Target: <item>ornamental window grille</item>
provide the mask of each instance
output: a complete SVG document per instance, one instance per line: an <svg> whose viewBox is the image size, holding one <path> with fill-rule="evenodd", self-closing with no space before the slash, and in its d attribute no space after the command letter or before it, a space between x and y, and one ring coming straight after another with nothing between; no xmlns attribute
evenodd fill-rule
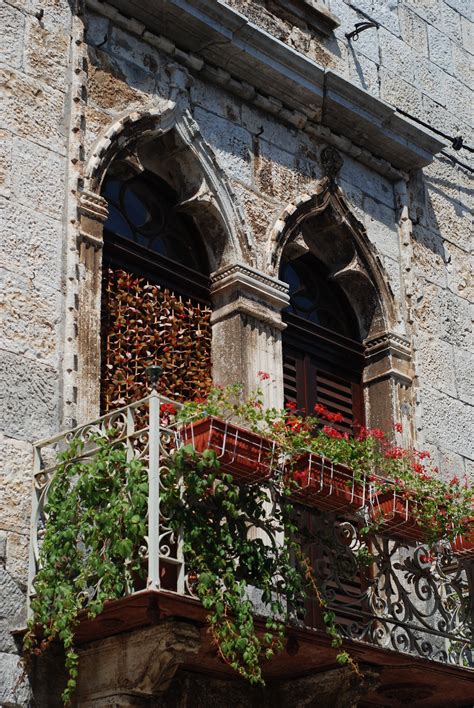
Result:
<svg viewBox="0 0 474 708"><path fill-rule="evenodd" d="M211 336L208 264L201 238L191 218L179 211L177 194L163 180L146 171L127 179L120 179L112 175L106 179L102 194L108 200L109 216L104 228L104 258L102 290L102 354L101 405L104 412L138 399L147 394L146 367L156 363L164 368L158 384L158 392L180 401L192 398L208 389L211 383Z"/></svg>

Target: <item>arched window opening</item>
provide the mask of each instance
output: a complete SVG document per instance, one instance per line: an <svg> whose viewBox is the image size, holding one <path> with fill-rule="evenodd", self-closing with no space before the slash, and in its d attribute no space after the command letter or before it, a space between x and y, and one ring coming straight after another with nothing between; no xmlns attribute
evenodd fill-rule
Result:
<svg viewBox="0 0 474 708"><path fill-rule="evenodd" d="M283 316L287 326L283 333L283 367L285 400L294 402L300 412L312 413L316 404L323 404L330 411L344 415L344 422L336 426L343 432L352 433L364 420L362 377L364 362L364 348L360 341L358 320L347 297L337 283L331 280L328 268L310 252L292 257L291 251L283 254L279 277L289 285L290 303ZM338 624L343 627L363 620L365 607L363 599L364 577L358 570L350 548L337 547L341 563L352 570L346 576L335 571L335 559L323 541L330 536L333 529L342 528L347 521L344 516L300 508L296 519L303 549L324 585L325 592L330 595ZM322 612L316 597L310 595L306 602L305 624L323 629Z"/></svg>
<svg viewBox="0 0 474 708"><path fill-rule="evenodd" d="M209 281L209 268L201 237L192 219L178 210L178 196L165 181L148 171L124 177L117 170L105 178L102 194L108 201L109 215L104 227L104 249L102 295L102 358L101 405L103 412L124 405L147 394L146 367L158 363L164 368L158 387L159 392L178 400L186 400L207 389L211 382L211 343Z"/></svg>
<svg viewBox="0 0 474 708"><path fill-rule="evenodd" d="M331 280L326 267L310 252L291 258L283 255L279 278L289 284L290 304L283 316L288 328L283 332L283 363L285 400L295 402L299 411L311 413L317 403L325 405L330 411L343 413L344 421L340 426L343 431L352 432L355 426L364 422L362 379L364 363L364 348L361 343L357 319L346 296L336 283Z"/></svg>

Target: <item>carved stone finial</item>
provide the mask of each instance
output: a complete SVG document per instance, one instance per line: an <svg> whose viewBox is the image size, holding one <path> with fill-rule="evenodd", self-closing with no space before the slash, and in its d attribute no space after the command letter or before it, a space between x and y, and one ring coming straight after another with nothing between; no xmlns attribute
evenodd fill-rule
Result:
<svg viewBox="0 0 474 708"><path fill-rule="evenodd" d="M328 144L321 152L321 162L324 174L332 180L334 180L342 167L343 163L343 159L338 151L332 146Z"/></svg>

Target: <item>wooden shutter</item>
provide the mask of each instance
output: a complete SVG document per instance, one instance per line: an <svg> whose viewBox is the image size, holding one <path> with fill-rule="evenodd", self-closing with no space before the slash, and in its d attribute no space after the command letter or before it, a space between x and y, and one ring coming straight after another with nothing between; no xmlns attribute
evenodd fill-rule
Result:
<svg viewBox="0 0 474 708"><path fill-rule="evenodd" d="M344 423L338 426L343 431L352 432L355 424L364 424L363 392L361 383L363 364L363 347L359 343L288 315L286 318L288 325L283 338L283 371L285 400L295 402L299 411L303 414L312 414L316 403L324 404L331 412L340 412L344 417Z"/></svg>

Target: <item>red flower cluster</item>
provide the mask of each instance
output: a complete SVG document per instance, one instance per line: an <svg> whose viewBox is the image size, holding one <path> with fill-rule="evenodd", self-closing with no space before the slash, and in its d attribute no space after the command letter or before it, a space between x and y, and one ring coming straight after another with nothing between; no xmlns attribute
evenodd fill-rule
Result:
<svg viewBox="0 0 474 708"><path fill-rule="evenodd" d="M270 378L270 374L266 372L262 371L258 371L257 374L257 375L261 381L269 380Z"/></svg>
<svg viewBox="0 0 474 708"><path fill-rule="evenodd" d="M294 432L299 432L304 429L304 422L295 417L291 417L287 419L286 424L286 428L291 430Z"/></svg>
<svg viewBox="0 0 474 708"><path fill-rule="evenodd" d="M382 440L386 439L385 438L385 432L378 428L374 428L370 430L370 435L377 439Z"/></svg>
<svg viewBox="0 0 474 708"><path fill-rule="evenodd" d="M285 407L287 410L294 411L297 409L297 405L296 402L292 401L287 401L285 405Z"/></svg>
<svg viewBox="0 0 474 708"><path fill-rule="evenodd" d="M293 474L293 479L301 486L302 483L305 479L306 475L304 471L295 471Z"/></svg>
<svg viewBox="0 0 474 708"><path fill-rule="evenodd" d="M406 455L406 451L403 448L399 447L394 447L386 450L385 455L386 459L401 459Z"/></svg>
<svg viewBox="0 0 474 708"><path fill-rule="evenodd" d="M397 422L398 423L395 423L393 427L396 432L401 433L403 432L403 427L401 423Z"/></svg>
<svg viewBox="0 0 474 708"><path fill-rule="evenodd" d="M176 414L176 410L175 406L171 403L164 403L162 404L161 405L160 410L163 415L174 415Z"/></svg>
<svg viewBox="0 0 474 708"><path fill-rule="evenodd" d="M348 433L342 433L337 430L336 429L326 425L327 426L324 426L322 430L323 434L324 434L331 438L338 439L348 439Z"/></svg>
<svg viewBox="0 0 474 708"><path fill-rule="evenodd" d="M316 404L314 408L314 412L327 420L331 422L337 423L341 423L345 420L341 413L333 413L328 410L324 405L320 404Z"/></svg>

